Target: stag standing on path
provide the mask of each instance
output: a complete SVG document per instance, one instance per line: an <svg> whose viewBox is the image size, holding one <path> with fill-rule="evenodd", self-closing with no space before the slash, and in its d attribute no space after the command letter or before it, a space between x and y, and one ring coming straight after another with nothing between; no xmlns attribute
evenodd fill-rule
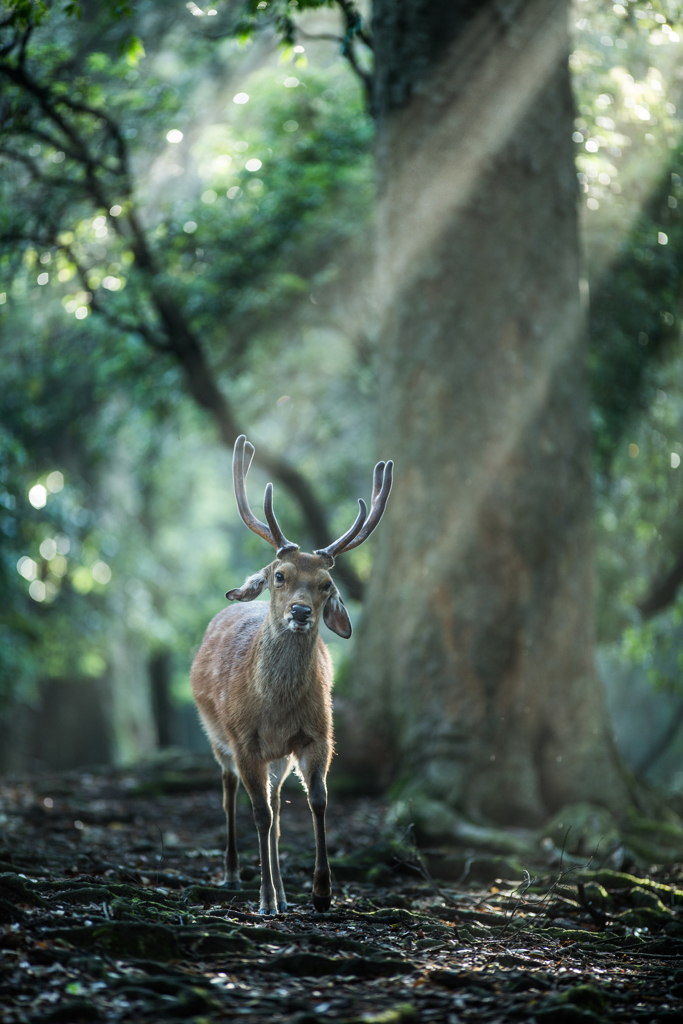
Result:
<svg viewBox="0 0 683 1024"><path fill-rule="evenodd" d="M350 638L352 630L348 614L329 572L337 556L362 544L379 524L391 489L393 462L380 462L375 466L371 510L359 499L360 513L350 530L327 547L308 555L285 538L273 513L272 484L266 486L264 501L265 525L252 514L246 496L246 478L255 449L242 434L236 441L233 458L233 480L238 509L245 524L276 549L276 559L225 595L230 600L248 603L269 588L270 603L226 608L211 621L191 671L193 695L215 756L222 769L224 807L227 823L226 886L235 890L240 887L235 830L236 793L241 779L250 797L259 838L261 869L260 914L285 912L287 904L280 873L278 851L281 785L294 767L308 793L317 845L312 900L317 911L327 911L331 903L331 887L325 835L326 779L333 748L331 693L333 675L330 655L318 632L321 612L326 625L341 637Z"/></svg>

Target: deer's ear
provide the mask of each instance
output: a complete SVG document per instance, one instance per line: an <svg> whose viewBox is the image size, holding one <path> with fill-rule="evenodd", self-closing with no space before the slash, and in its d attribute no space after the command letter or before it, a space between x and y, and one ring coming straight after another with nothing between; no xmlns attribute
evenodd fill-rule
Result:
<svg viewBox="0 0 683 1024"><path fill-rule="evenodd" d="M228 600L235 600L243 602L252 601L262 593L269 585L269 580L266 568L247 578L241 588L230 590L225 595Z"/></svg>
<svg viewBox="0 0 683 1024"><path fill-rule="evenodd" d="M347 611L336 587L334 587L324 606L323 617L326 626L332 631L343 638L348 639L352 634L352 625Z"/></svg>

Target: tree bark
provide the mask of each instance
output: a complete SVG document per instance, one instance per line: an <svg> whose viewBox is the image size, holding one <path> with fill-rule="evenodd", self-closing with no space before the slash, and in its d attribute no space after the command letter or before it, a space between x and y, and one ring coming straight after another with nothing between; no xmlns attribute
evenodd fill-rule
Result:
<svg viewBox="0 0 683 1024"><path fill-rule="evenodd" d="M382 327L383 395L381 454L396 459L396 480L380 539L356 651L354 684L360 715L354 727L360 758L376 758L375 771L406 782L407 791L435 797L475 821L534 826L568 803L590 801L620 813L631 801L633 787L615 752L593 663L593 601L591 465L584 329L579 301L576 182L571 139L574 112L568 70L567 6L558 0L375 0L376 93L380 193L377 290Z"/></svg>
<svg viewBox="0 0 683 1024"><path fill-rule="evenodd" d="M166 748L172 746L173 740L173 704L171 696L171 671L172 665L171 652L165 648L154 652L149 659L148 666L152 706L157 735L157 743L159 748Z"/></svg>

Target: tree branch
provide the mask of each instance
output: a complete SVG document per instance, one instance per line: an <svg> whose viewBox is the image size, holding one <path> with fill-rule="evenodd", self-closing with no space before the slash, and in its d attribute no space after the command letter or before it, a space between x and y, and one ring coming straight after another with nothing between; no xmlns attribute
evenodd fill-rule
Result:
<svg viewBox="0 0 683 1024"><path fill-rule="evenodd" d="M154 352L172 356L184 371L187 389L194 401L210 415L217 427L221 441L231 449L242 430L237 423L227 399L220 389L211 370L204 350L188 323L179 302L158 282L156 262L133 203L123 218L109 218L116 233L124 239L123 222L128 224L133 239L127 239L132 249L136 267L143 278L167 339L167 344L160 344L155 334L144 323L128 324L96 299L91 302L91 309L123 331L136 331ZM22 61L17 67L1 62L0 72L37 102L44 115L69 143L63 147L73 161L83 169L86 178L82 183L86 194L97 207L109 210L112 204L96 171L103 169L108 176L113 172L99 159L93 158L86 140L58 109L60 105L72 111L104 119L118 150L119 170L113 174L124 181L119 184L129 202L131 195L126 146L119 128L110 116L85 104L57 95L47 86L39 84L27 74ZM306 478L283 459L260 448L260 460L276 479L281 481L297 501L316 546L325 547L332 535L325 512ZM338 567L338 575L352 598L361 599L363 583L349 564ZM88 290L87 269L82 266L73 251L62 245L76 267L84 286ZM37 166L24 161L37 180L46 181ZM41 128L32 124L26 134L41 135ZM345 13L349 35L351 14ZM366 77L359 67L358 72L365 82Z"/></svg>
<svg viewBox="0 0 683 1024"><path fill-rule="evenodd" d="M355 35L372 51L374 47L371 35L364 30L361 15L356 6L351 0L337 0L338 5L342 11L346 22L347 33L351 32Z"/></svg>
<svg viewBox="0 0 683 1024"><path fill-rule="evenodd" d="M669 572L662 578L654 583L646 597L640 601L637 607L642 617L646 620L651 618L674 602L677 596L678 590L683 582L683 552L678 557Z"/></svg>

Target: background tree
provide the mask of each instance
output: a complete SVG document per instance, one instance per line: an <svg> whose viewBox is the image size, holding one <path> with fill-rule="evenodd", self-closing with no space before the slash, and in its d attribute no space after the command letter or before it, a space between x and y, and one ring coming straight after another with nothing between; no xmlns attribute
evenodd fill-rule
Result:
<svg viewBox="0 0 683 1024"><path fill-rule="evenodd" d="M500 4L375 2L374 12L379 179L379 267L383 361L381 445L397 462L397 484L375 561L357 653L355 693L366 717L362 737L384 726L385 747L367 744L379 772L392 768L427 831L458 835L457 813L477 822L538 826L560 810L566 824L573 814L566 806L593 802L625 821L627 810L648 805L615 753L593 664L594 629L590 428L584 328L580 309L576 187L572 148L574 110L568 71L567 6L563 3Z"/></svg>

